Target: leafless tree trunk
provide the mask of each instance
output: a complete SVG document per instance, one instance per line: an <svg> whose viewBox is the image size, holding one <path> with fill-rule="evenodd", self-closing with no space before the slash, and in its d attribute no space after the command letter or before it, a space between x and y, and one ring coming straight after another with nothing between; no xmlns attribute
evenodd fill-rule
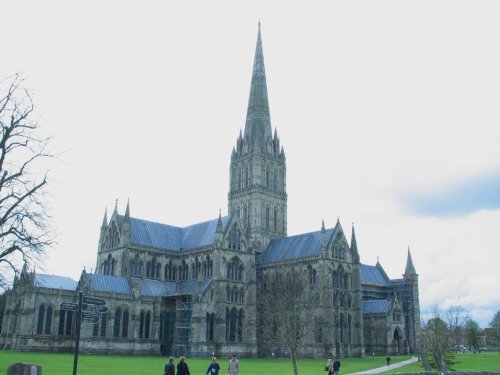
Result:
<svg viewBox="0 0 500 375"><path fill-rule="evenodd" d="M39 173L40 161L53 156L47 150L50 137L40 137L38 123L32 120L34 107L31 95L22 85L24 81L18 74L0 81L0 126L1 130L0 149L0 287L4 287L12 273L17 273L24 262L29 263L35 262L44 252L45 247L53 243L47 208L46 196L47 172Z"/></svg>
<svg viewBox="0 0 500 375"><path fill-rule="evenodd" d="M265 273L259 296L258 308L261 319L258 327L260 343L269 348L276 348L288 350L291 356L294 375L298 375L297 360L299 351L303 344L303 340L311 326L311 319L312 313L318 303L318 291L314 285L310 285L304 270L292 266L282 271L270 270Z"/></svg>
<svg viewBox="0 0 500 375"><path fill-rule="evenodd" d="M464 332L465 326L467 319L467 315L466 311L463 307L459 306L452 306L445 312L445 319L448 325L450 333L453 346L455 346L455 351L457 346L464 343Z"/></svg>
<svg viewBox="0 0 500 375"><path fill-rule="evenodd" d="M465 316L465 310L459 307L452 307L442 314L436 306L430 319L426 322L422 324L421 337L421 344L423 352L423 357L427 356L432 359L431 364L440 372L445 372L455 364L454 354L451 349L455 341L455 334L456 328L462 320L462 316Z"/></svg>

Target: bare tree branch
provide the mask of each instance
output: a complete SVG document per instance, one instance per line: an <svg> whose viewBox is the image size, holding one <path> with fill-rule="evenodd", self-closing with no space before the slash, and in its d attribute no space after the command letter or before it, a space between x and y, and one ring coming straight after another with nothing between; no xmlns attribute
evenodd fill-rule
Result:
<svg viewBox="0 0 500 375"><path fill-rule="evenodd" d="M47 247L53 244L53 240L46 200L47 172L36 170L39 164L37 160L54 157L47 150L50 138L40 136L39 124L31 119L34 112L34 105L30 92L23 87L23 78L17 74L0 81L0 264L8 264L14 273L18 273L24 262L37 262ZM0 284L4 284L7 276L3 271L0 275Z"/></svg>

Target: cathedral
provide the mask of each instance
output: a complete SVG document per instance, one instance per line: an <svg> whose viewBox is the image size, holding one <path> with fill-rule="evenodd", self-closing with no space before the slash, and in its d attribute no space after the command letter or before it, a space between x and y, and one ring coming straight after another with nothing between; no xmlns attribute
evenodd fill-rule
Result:
<svg viewBox="0 0 500 375"><path fill-rule="evenodd" d="M306 357L339 357L412 353L416 351L420 329L418 278L409 249L402 279L390 279L379 262L375 266L362 264L353 226L349 242L340 221L332 228L321 227L318 231L288 236L287 225L286 158L277 133L271 126L261 34L259 24L245 128L238 136L230 158L230 183L228 195L228 215L184 227L154 222L134 217L129 203L121 214L116 206L110 217L105 213L100 229L95 272L90 274L84 270L78 281L62 276L40 274L24 267L8 293L0 339L0 348L6 350L64 352L74 349L76 312L64 307L78 302L79 290L86 296L105 301L107 308L100 310L97 321L81 323L80 351L85 353L108 354L209 356L235 354L244 358L270 354L259 343L258 322L257 304L261 275L292 266L302 269L310 276L306 280L321 290L320 301L310 321L300 355ZM277 348L277 354L287 356L286 348Z"/></svg>

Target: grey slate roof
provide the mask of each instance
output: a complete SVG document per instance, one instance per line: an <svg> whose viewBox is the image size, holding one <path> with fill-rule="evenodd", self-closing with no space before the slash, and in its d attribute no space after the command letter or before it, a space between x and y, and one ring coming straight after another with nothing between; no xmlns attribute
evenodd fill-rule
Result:
<svg viewBox="0 0 500 375"><path fill-rule="evenodd" d="M176 282L172 281L162 281L158 280L146 279L141 280L141 279L134 278L134 281L141 283L141 295L148 296L164 297L167 296L176 296Z"/></svg>
<svg viewBox="0 0 500 375"><path fill-rule="evenodd" d="M280 238L271 241L266 251L261 256L261 262L263 263L281 261L312 256L317 255L321 250L321 231L314 232L299 235ZM329 241L334 232L334 228L326 230L327 241Z"/></svg>
<svg viewBox="0 0 500 375"><path fill-rule="evenodd" d="M389 280L387 280L383 273L376 266L372 266L363 264L361 266L361 281L362 283L366 283L382 285L387 285Z"/></svg>
<svg viewBox="0 0 500 375"><path fill-rule="evenodd" d="M144 278L144 279L136 277L132 278L133 283L140 284L141 290L141 295L157 297L163 297L190 294L189 295L197 294L205 291L212 282L212 278L206 278L201 286L198 281L191 280L178 282L170 281L164 281ZM124 294L132 295L132 290L127 278L120 276L115 276L87 273L87 277L89 281L89 287L91 291ZM76 290L79 282L68 277L39 274L35 274L35 286L53 289Z"/></svg>
<svg viewBox="0 0 500 375"><path fill-rule="evenodd" d="M212 279L206 279L201 287L198 285L198 281L182 281L178 282L170 281L164 281L148 279L133 278L133 281L141 284L141 295L157 297L163 297L181 295L193 295L206 290Z"/></svg>
<svg viewBox="0 0 500 375"><path fill-rule="evenodd" d="M90 289L94 291L115 293L124 294L132 294L127 278L119 276L113 276L97 274L87 274L89 279Z"/></svg>
<svg viewBox="0 0 500 375"><path fill-rule="evenodd" d="M384 300L364 300L362 301L362 305L363 313L366 314L374 314L385 313L389 312L390 308L390 301L386 299L382 299Z"/></svg>
<svg viewBox="0 0 500 375"><path fill-rule="evenodd" d="M214 243L218 219L207 221L182 228L135 218L131 218L131 242L138 245L168 250L177 250L192 249L210 245ZM225 216L221 218L224 231L229 221L231 216ZM123 220L122 216L119 220Z"/></svg>
<svg viewBox="0 0 500 375"><path fill-rule="evenodd" d="M34 281L34 286L39 287L55 289L72 290L76 290L78 282L68 277L52 275L40 274L35 274Z"/></svg>

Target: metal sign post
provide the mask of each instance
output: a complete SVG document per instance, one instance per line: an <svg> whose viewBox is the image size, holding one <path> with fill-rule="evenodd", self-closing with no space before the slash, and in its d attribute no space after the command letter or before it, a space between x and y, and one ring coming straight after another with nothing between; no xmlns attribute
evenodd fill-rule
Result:
<svg viewBox="0 0 500 375"><path fill-rule="evenodd" d="M79 298L77 315L76 326L76 336L75 341L76 339L74 357L73 371L73 375L77 375L78 356L80 339L81 322L82 308L83 292L79 290Z"/></svg>
<svg viewBox="0 0 500 375"><path fill-rule="evenodd" d="M91 297L83 296L83 292L79 290L78 299L78 303L66 302L60 302L59 306L61 310L76 311L77 313L76 321L75 344L74 354L73 375L77 375L77 371L79 347L81 330L81 323L86 322L94 324L98 324L100 320L100 314L108 311L105 300ZM85 305L85 310L83 310L83 305Z"/></svg>

